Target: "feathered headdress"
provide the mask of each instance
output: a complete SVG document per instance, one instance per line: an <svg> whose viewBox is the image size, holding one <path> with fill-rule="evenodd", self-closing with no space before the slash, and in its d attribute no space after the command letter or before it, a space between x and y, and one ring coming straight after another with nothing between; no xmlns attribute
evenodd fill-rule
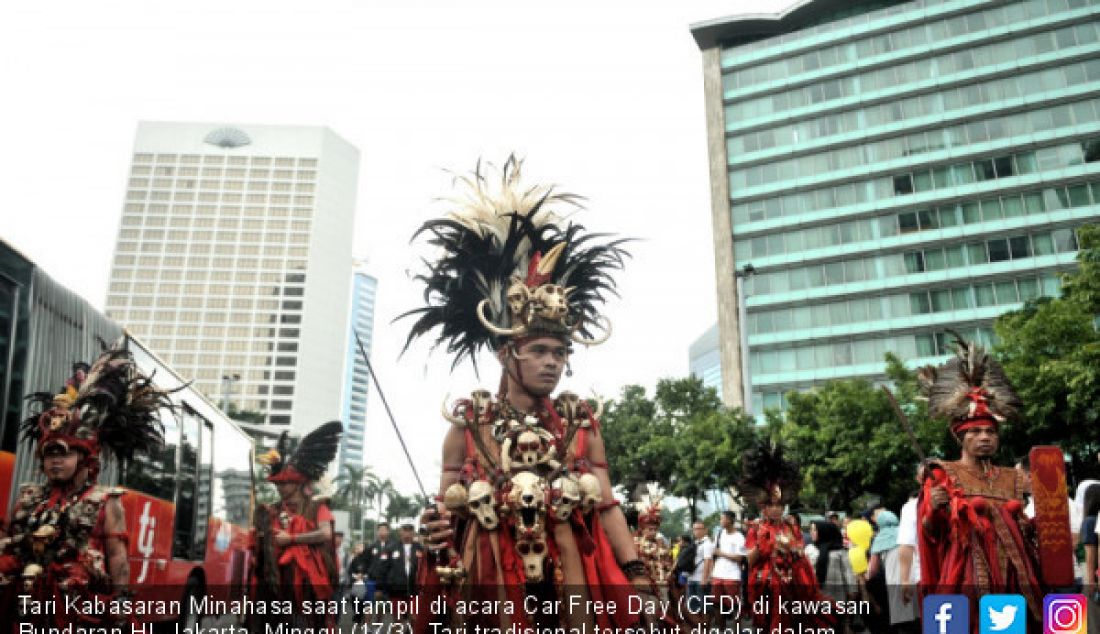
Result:
<svg viewBox="0 0 1100 634"><path fill-rule="evenodd" d="M738 485L741 493L747 498L755 500L762 506L767 503L775 503L788 504L797 498L801 485L801 476L798 464L785 458L782 445L763 439L758 439L754 446L743 455L743 476Z"/></svg>
<svg viewBox="0 0 1100 634"><path fill-rule="evenodd" d="M467 356L473 360L480 349L496 347L505 340L544 335L559 336L588 346L604 342L610 334L610 323L598 313L597 306L605 300L604 291L615 293L611 270L622 269L625 252L620 246L625 240L597 243L605 234L585 234L583 227L564 220L560 213L580 209L578 196L554 192L552 187L521 185L522 161L510 155L500 172L499 183L491 183L479 165L470 176L455 179L466 188L465 197L449 200L457 207L444 217L426 222L414 235L429 234L428 242L442 251L435 263L424 260L429 271L415 278L424 283L424 306L400 316L417 316L405 345L439 327L435 345L446 344L447 352L456 355L452 368ZM604 333L596 339L594 327Z"/></svg>
<svg viewBox="0 0 1100 634"><path fill-rule="evenodd" d="M41 457L47 448L54 445L81 451L87 456L90 480L96 478L100 465L98 459L101 449L106 449L125 466L136 453L147 453L163 444L163 427L159 418L160 409L175 412L167 392L156 387L137 367L130 351L123 346L108 348L90 367L84 363L74 364L72 374L61 393L39 392L28 397L37 407L37 411L22 422L23 438L37 444L36 453Z"/></svg>
<svg viewBox="0 0 1100 634"><path fill-rule="evenodd" d="M954 433L959 434L975 426L990 425L997 427L1002 423L1017 417L1022 404L999 363L982 347L966 341L955 334L956 355L940 367L927 366L918 370L918 378L923 394L928 398L930 416L947 418Z"/></svg>
<svg viewBox="0 0 1100 634"><path fill-rule="evenodd" d="M281 434L276 447L257 459L260 463L269 467L270 471L267 480L274 483L291 482L304 484L317 481L321 478L336 455L343 430L341 421L330 421L304 436L291 455L289 445L289 437L287 431Z"/></svg>
<svg viewBox="0 0 1100 634"><path fill-rule="evenodd" d="M650 526L660 527L662 519L662 513L661 504L663 500L663 496L660 492L658 486L651 484L648 488L648 493L642 496L642 500L637 505L638 513L638 527L643 528Z"/></svg>

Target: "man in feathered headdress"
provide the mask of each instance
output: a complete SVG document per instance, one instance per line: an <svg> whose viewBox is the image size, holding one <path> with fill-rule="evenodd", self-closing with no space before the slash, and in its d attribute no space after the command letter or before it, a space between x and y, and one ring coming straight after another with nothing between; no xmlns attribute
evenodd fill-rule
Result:
<svg viewBox="0 0 1100 634"><path fill-rule="evenodd" d="M443 442L443 471L439 492L439 520L426 513L435 563L422 567L420 588L433 589L450 598L462 596L509 603L517 612L469 617L467 622L506 630L511 624L524 625L620 628L638 620L627 611L634 581L648 589L653 587L644 563L638 558L630 531L612 495L597 410L571 393L550 397L569 363L571 344L594 345L606 339L611 325L597 313L605 291L614 290L610 272L623 266L622 240L603 243L557 214L577 206L577 197L520 184L520 161L510 157L501 170L499 185L490 182L479 169L465 182L470 191L445 218L429 221L418 231L443 252L418 279L425 283L426 306L410 312L417 317L408 341L440 328L436 343L445 345L457 363L484 350L493 352L503 371L496 396L481 390L443 410L452 425ZM562 602L561 614L522 610L527 594ZM590 599L618 607L590 614ZM429 616L423 610L417 628L427 629ZM583 599L571 604L569 595Z"/></svg>
<svg viewBox="0 0 1100 634"><path fill-rule="evenodd" d="M1032 619L1041 619L1043 592L1037 573L1038 559L1030 523L1023 512L1023 498L1030 489L1028 478L1016 469L992 464L999 447L1000 424L1016 417L1022 405L999 364L981 347L958 339L956 356L939 368L925 367L917 373L929 402L929 415L950 421L952 434L961 447L960 460L931 462L928 467L918 506L918 526L922 588L925 593L969 595L972 599L972 614L977 614L977 597L990 592L1022 594L1027 600Z"/></svg>
<svg viewBox="0 0 1100 634"><path fill-rule="evenodd" d="M674 565L669 547L661 537L659 531L662 520L661 503L661 495L650 494L648 502L640 510L638 517L638 527L634 538L639 557L646 566L650 576L658 587L665 587L669 582Z"/></svg>
<svg viewBox="0 0 1100 634"><path fill-rule="evenodd" d="M18 586L14 594L29 595L35 600L57 601L62 595L101 600L103 605L129 598L128 536L121 499L124 490L97 485L103 451L109 452L123 468L138 453L147 453L164 442L157 411L172 408L164 393L139 372L128 349L119 347L108 349L91 365L77 364L61 393L40 392L30 397L40 410L23 421L23 438L35 442L35 452L47 481L45 485L23 485L14 508L10 536L0 556L0 584ZM121 617L107 609L100 613L74 614L64 609L53 615L19 615L28 622L44 627L104 627L121 624ZM18 604L4 614L15 614Z"/></svg>
<svg viewBox="0 0 1100 634"><path fill-rule="evenodd" d="M761 438L743 457L743 477L738 486L742 495L757 504L762 514L761 520L750 529L745 541L748 565L748 599L753 608L753 623L764 632L800 631L800 624L812 627L832 627L832 617L820 615L797 616L788 614L780 608L781 601L828 600L819 591L814 569L804 554L804 544L801 529L791 518L784 516L785 507L797 498L802 481L798 465L784 457L783 447ZM758 610L758 601L768 609Z"/></svg>
<svg viewBox="0 0 1100 634"><path fill-rule="evenodd" d="M317 482L323 477L338 449L343 427L339 421L332 421L322 425L302 438L296 449L291 454L287 431L281 435L276 447L257 459L269 468L268 481L276 486L280 499L278 504L259 505L256 510L255 565L253 579L258 599L268 601L289 601L298 606L307 601L324 601L332 599L338 584L338 573L334 543L334 517L327 504L327 492L318 490ZM335 627L335 614L295 609L292 614L272 617L277 621L296 627Z"/></svg>

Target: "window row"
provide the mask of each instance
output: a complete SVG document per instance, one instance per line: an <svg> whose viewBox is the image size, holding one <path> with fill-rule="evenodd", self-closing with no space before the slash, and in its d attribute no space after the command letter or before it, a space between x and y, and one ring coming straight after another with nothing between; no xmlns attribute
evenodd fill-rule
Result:
<svg viewBox="0 0 1100 634"><path fill-rule="evenodd" d="M877 218L867 218L841 223L775 233L736 241L735 256L739 264L766 257L798 253L815 249L975 223L992 222L1044 212L1100 204L1100 180L1090 183L1082 183L1065 187L1056 187L1002 196L995 196L927 209L908 211Z"/></svg>
<svg viewBox="0 0 1100 634"><path fill-rule="evenodd" d="M146 245L151 242L170 241L197 241L227 243L239 242L244 243L271 243L308 244L310 240L310 234L303 232L302 233L245 231L241 232L217 231L203 229L183 230L146 229L143 233L137 229L130 229L122 228L118 237L122 240L141 240Z"/></svg>
<svg viewBox="0 0 1100 634"><path fill-rule="evenodd" d="M137 267L141 269L169 269L176 268L201 269L211 268L218 269L225 268L221 264L231 260L231 258L213 258L198 256L183 257L177 256L143 255L139 256L119 254L115 258L114 264L115 268ZM298 259L276 259L236 258L235 269L251 269L272 272L281 272L284 268L293 271L305 271L307 261Z"/></svg>
<svg viewBox="0 0 1100 634"><path fill-rule="evenodd" d="M951 165L941 166L913 173L811 189L783 196L772 196L747 202L731 201L731 211L734 223L792 216L856 204L873 202L884 198L1015 175L1066 167L1094 161L1100 156L1100 143L1089 140L1081 143L1070 143L1012 155L993 157Z"/></svg>
<svg viewBox="0 0 1100 634"><path fill-rule="evenodd" d="M755 187L779 181L819 177L832 172L851 169L942 150L964 148L969 145L1010 138L1051 129L1100 122L1100 99L1090 99L1029 112L982 119L963 124L914 133L904 136L815 153L796 158L764 163L730 171L730 186L734 191L738 188ZM1100 59L1096 70L1100 74Z"/></svg>
<svg viewBox="0 0 1100 634"><path fill-rule="evenodd" d="M806 266L749 276L746 281L746 291L749 296L775 294L873 280L879 280L923 272L966 267L989 263L1075 251L1077 247L1075 235L1071 229L1062 229L1049 232L1039 232L946 246Z"/></svg>
<svg viewBox="0 0 1100 634"><path fill-rule="evenodd" d="M165 179L171 182L173 176L180 178L202 178L204 184L209 182L218 183L223 177L230 180L242 180L247 178L253 180L269 180L267 179L310 181L315 180L317 173L315 169L277 169L255 168L251 169L237 168L204 167L204 168L167 165L160 165L156 166L135 164L131 169L131 176L152 176Z"/></svg>
<svg viewBox="0 0 1100 634"><path fill-rule="evenodd" d="M195 269L186 271L177 269L154 270L150 269L115 268L111 275L112 281L128 281L132 279L144 281L179 282L185 280L189 282L221 282L256 283L304 284L306 274L298 273L264 272L238 270L232 258L217 258L211 263L214 270Z"/></svg>
<svg viewBox="0 0 1100 634"><path fill-rule="evenodd" d="M929 331L903 335L856 339L812 345L800 345L760 351L750 350L751 371L755 374L769 374L879 363L883 363L886 352L892 352L904 360L921 359L950 354L951 336L944 332ZM971 329L961 329L961 334L969 340L985 345L994 338L990 328Z"/></svg>
<svg viewBox="0 0 1100 634"><path fill-rule="evenodd" d="M1076 86L1088 81L1100 81L1100 58L1059 67L1010 76L981 83L952 88L942 92L924 94L852 110L837 112L747 133L729 136L727 142L728 156L732 158L748 152L794 146L839 135L907 122L928 116L944 114L967 107L1019 98L1033 94L1039 86ZM1032 123L1032 130L1037 131L1054 127L1053 120L1047 127L1042 120Z"/></svg>
<svg viewBox="0 0 1100 634"><path fill-rule="evenodd" d="M274 218L285 218L292 215L297 218L310 218L313 210L309 207L287 208L283 207L247 206L243 207L232 205L208 205L152 203L131 202L124 205L124 211L130 221L139 220L143 211L148 223L158 223L164 225L164 215L169 215L185 220L192 215L196 215L196 221L204 217L215 216L229 220L236 218L268 218L269 222ZM303 226L296 223L295 230L308 229L308 222Z"/></svg>
<svg viewBox="0 0 1100 634"><path fill-rule="evenodd" d="M188 295L203 295L224 296L231 295L237 297L257 295L255 296L275 297L280 296L301 297L304 293L304 287L293 287L242 285L192 283L162 282L156 284L149 282L138 282L134 283L115 281L109 285L110 292L117 293L131 293L137 295L150 295L157 293L164 295L177 295L181 293Z"/></svg>
<svg viewBox="0 0 1100 634"><path fill-rule="evenodd" d="M749 313L747 321L750 334L756 335L808 330L812 328L838 326L931 313L1017 303L1042 296L1058 297L1061 282L1057 276L1048 274L1043 276L1029 276L992 282L971 283L910 293L852 299Z"/></svg>
<svg viewBox="0 0 1100 634"><path fill-rule="evenodd" d="M290 221L279 219L267 219L266 224L263 219L243 219L238 216L228 216L219 218L209 217L195 217L180 216L171 218L169 222L165 223L163 218L147 218L151 222L140 223L124 222L124 226L138 227L145 226L144 232L147 237L165 233L159 228L167 226L175 230L195 229L193 230L216 229L237 231L256 232L266 229L269 235L276 233L284 234L288 233L305 233L310 230L311 224L309 220L300 220ZM141 228L123 229L132 232L140 232Z"/></svg>
<svg viewBox="0 0 1100 634"><path fill-rule="evenodd" d="M1016 23L1023 19L1035 19L1088 5L1088 0L1029 0L1010 2L991 8L905 28L786 57L775 61L756 64L723 74L723 89L727 94L773 80L777 77L793 78L798 74L847 65L889 53L896 53L958 37ZM722 61L724 66L737 63L737 55L742 54L743 48L731 48L723 50Z"/></svg>
<svg viewBox="0 0 1100 634"><path fill-rule="evenodd" d="M131 177L128 182L128 187L132 189L145 189L151 187L155 189L170 189L174 187L178 190L231 191L272 192L299 192L312 193L316 190L314 183L300 183L257 181L228 181L224 182L188 179L179 179L174 181L170 179L138 177Z"/></svg>
<svg viewBox="0 0 1100 634"><path fill-rule="evenodd" d="M194 165L201 163L205 165L241 165L287 167L295 167L316 168L318 162L316 158L273 157L247 156L202 155L188 154L180 155L170 154L134 153L133 158L133 164L150 164L155 163L159 165L170 164Z"/></svg>
<svg viewBox="0 0 1100 634"><path fill-rule="evenodd" d="M126 195L126 201L142 201L146 200L155 201L207 202L238 203L246 202L250 204L267 203L274 205L312 205L315 197L306 195L267 194L259 193L239 194L228 192L209 192L196 194L190 191L150 191L129 189Z"/></svg>
<svg viewBox="0 0 1100 634"><path fill-rule="evenodd" d="M973 47L930 57L921 58L898 65L822 81L794 89L729 104L726 109L727 122L739 122L775 115L806 106L823 104L880 90L958 74L972 77L978 69L1001 64L1009 60L1018 60L1056 51L1062 51L1081 46L1094 46L1100 39L1100 22L1090 22L1055 30L1026 35L1021 38Z"/></svg>
<svg viewBox="0 0 1100 634"><path fill-rule="evenodd" d="M214 245L192 242L170 242L166 243L154 242L141 243L119 242L117 249L118 253L151 253L182 254L186 253L193 254L239 255L246 256L252 255L306 257L308 253L308 247L288 247L268 244L262 247L257 245L219 244Z"/></svg>

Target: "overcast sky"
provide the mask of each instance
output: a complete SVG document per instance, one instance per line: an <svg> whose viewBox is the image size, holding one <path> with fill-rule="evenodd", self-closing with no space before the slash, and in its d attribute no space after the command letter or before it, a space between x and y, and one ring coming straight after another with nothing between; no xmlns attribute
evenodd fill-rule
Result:
<svg viewBox="0 0 1100 634"><path fill-rule="evenodd" d="M180 3L122 0L6 3L0 10L0 113L4 151L0 155L0 235L102 310L136 125L139 120L326 125L362 150L354 245L380 279L373 355L381 381L430 491L438 480L440 439L447 426L437 414L444 394L465 394L480 384L471 371L448 372L451 360L420 345L397 359L409 324L391 322L396 315L419 305L420 291L406 275L426 249L410 249L407 241L419 223L445 210L431 200L449 192L450 179L441 169L469 170L479 157L500 162L512 150L526 157L526 175L588 197L588 209L576 218L589 228L641 238L619 280L622 297L605 307L616 331L608 344L577 352L566 388L613 398L626 383L652 387L658 378L687 375L689 344L716 321L701 60L687 25L727 15L784 10L788 1L704 0L685 2L372 1L312 2L196 0ZM409 494L415 485L377 395L371 393L365 459ZM500 375L487 358L480 383L494 392Z"/></svg>

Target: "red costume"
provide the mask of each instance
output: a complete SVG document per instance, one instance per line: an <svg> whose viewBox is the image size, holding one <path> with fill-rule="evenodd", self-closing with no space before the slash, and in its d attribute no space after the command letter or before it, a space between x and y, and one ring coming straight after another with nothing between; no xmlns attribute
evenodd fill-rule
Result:
<svg viewBox="0 0 1100 634"><path fill-rule="evenodd" d="M506 630L511 626L624 628L639 620L629 611L628 600L635 592L630 579L647 577L643 561L619 561L600 521L604 512L617 513L612 499L602 499L604 464L592 464L588 449L599 436L599 414L575 395L564 393L554 400L526 392L535 401L532 413L515 411L506 392L510 385L526 390L518 359L525 342L548 337L560 342L553 352L565 364L570 340L587 346L603 342L611 327L597 311L604 292L614 289L610 270L620 268L625 254L617 241L601 244L579 226L561 219L576 208L577 197L519 183L521 163L513 157L502 167L499 188L479 171L463 181L471 190L445 218L428 221L421 229L440 255L418 279L425 283L425 306L409 312L417 317L409 341L440 327L437 343L456 355L455 364L485 349L515 356L515 364L504 360L506 373L496 398L481 390L442 412L464 437L464 455L448 454L457 464L445 464L440 501L452 515L453 540L430 555L428 565L420 567L421 608L417 631L428 631L431 619L450 625L474 624ZM453 607L449 614L432 614L422 606L443 595ZM464 616L461 607L479 599L488 609ZM614 607L594 614L582 613L595 602ZM531 595L539 600L533 614L529 609ZM559 610L544 610L542 605L561 605Z"/></svg>
<svg viewBox="0 0 1100 634"><path fill-rule="evenodd" d="M977 614L978 597L991 593L1017 593L1026 597L1033 622L1041 619L1044 590L1038 576L1038 553L1030 520L1023 513L1023 500L1030 487L1028 478L1018 470L986 464L974 467L960 461L930 463L918 507L918 538L920 551L922 591L926 594L963 594L971 597L971 614ZM955 438L962 438L966 431L981 426L997 430L1002 422L1015 416L1021 404L996 361L979 347L960 341L958 355L939 368L923 368L920 373L922 387L928 396L930 415L949 419ZM933 488L941 487L947 492L949 501L945 507L935 508L932 499ZM978 619L972 619L976 632Z"/></svg>
<svg viewBox="0 0 1100 634"><path fill-rule="evenodd" d="M298 537L306 535L316 535L321 527L333 528L334 518L323 496L312 496L313 483L324 475L338 448L343 425L338 421L331 421L303 437L293 455L286 459L288 435L283 433L276 448L258 459L272 470L267 481L277 484L294 484L300 487L300 501L304 501L304 508L297 508L287 501L276 504L258 506L256 511L254 548L253 591L258 599L270 602L289 602L296 606L289 615L256 615L251 624L254 631L263 631L266 626L286 625L295 628L334 628L337 623L336 615L328 611L306 611L300 607L303 602L325 601L333 599L338 582L335 548L331 539L300 544ZM290 536L290 544L282 545L276 544L276 537L281 532Z"/></svg>
<svg viewBox="0 0 1100 634"><path fill-rule="evenodd" d="M136 453L147 453L163 442L158 410L173 409L165 394L138 371L128 350L116 347L105 351L93 365L77 364L62 393L38 393L32 398L45 410L23 421L24 439L35 441L37 457L80 455L73 478L66 481L51 480L47 485L23 485L13 511L9 536L0 555L0 586L6 586L7 603L0 610L20 621L41 628L85 628L129 626L129 616L114 602L127 600L130 593L116 585L112 573L110 541L125 547L128 542L119 499L124 490L97 485L101 450L107 450L125 466ZM19 614L17 594L28 595L36 602L48 601L57 607L55 614ZM61 598L74 598L80 606L104 606L100 612L93 609L67 610ZM115 505L115 527L112 531L108 506ZM77 478L83 469L86 474L82 485Z"/></svg>

